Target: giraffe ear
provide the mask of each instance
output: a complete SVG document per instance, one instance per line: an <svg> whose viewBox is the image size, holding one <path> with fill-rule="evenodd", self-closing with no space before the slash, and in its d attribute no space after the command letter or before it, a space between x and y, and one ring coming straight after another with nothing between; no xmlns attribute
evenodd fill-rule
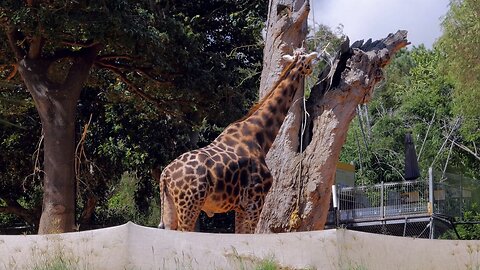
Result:
<svg viewBox="0 0 480 270"><path fill-rule="evenodd" d="M290 55L283 55L282 58L285 62L290 63L292 63L294 61L294 57Z"/></svg>

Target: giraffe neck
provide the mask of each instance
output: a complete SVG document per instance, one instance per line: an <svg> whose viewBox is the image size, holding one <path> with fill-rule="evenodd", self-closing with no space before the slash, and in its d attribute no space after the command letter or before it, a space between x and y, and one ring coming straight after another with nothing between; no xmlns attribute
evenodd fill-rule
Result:
<svg viewBox="0 0 480 270"><path fill-rule="evenodd" d="M268 153L271 146L276 137L281 126L294 100L296 93L300 88L303 75L299 72L298 68L294 68L287 73L285 78L280 82L266 100L264 100L255 112L245 119L243 121L252 132L252 139L257 141L263 151L264 154Z"/></svg>

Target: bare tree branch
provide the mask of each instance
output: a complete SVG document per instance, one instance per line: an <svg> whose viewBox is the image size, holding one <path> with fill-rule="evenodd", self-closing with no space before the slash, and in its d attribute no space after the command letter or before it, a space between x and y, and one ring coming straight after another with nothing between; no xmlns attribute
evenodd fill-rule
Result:
<svg viewBox="0 0 480 270"><path fill-rule="evenodd" d="M480 161L480 157L476 152L472 150L468 147L462 144L457 142L454 140L450 138L446 138L456 146L470 154L478 160Z"/></svg>
<svg viewBox="0 0 480 270"><path fill-rule="evenodd" d="M97 57L97 61L112 60L124 59L127 60L133 60L132 56L127 55L111 54L108 54L104 55Z"/></svg>
<svg viewBox="0 0 480 270"><path fill-rule="evenodd" d="M460 118L456 118L455 121L454 125L450 127L450 130L448 134L445 138L445 140L438 151L431 164L430 167L434 167L433 166L435 163L440 154L443 150L446 144L450 139L453 133L458 127L459 121L460 123Z"/></svg>
<svg viewBox="0 0 480 270"><path fill-rule="evenodd" d="M435 110L432 116L431 121L428 123L428 127L423 140L420 150L418 154L417 161L419 161L421 156L423 152L424 147L431 128L435 119L436 114Z"/></svg>
<svg viewBox="0 0 480 270"><path fill-rule="evenodd" d="M105 68L109 70L119 77L120 80L127 85L129 90L136 95L149 102L153 104L158 110L166 113L173 116L178 116L176 112L173 111L166 108L166 102L160 100L148 94L136 86L132 81L128 79L126 74L122 70L117 67L102 62L98 62L94 63L101 68Z"/></svg>
<svg viewBox="0 0 480 270"><path fill-rule="evenodd" d="M39 34L40 35L36 35L31 39L28 54L28 58L31 59L37 59L41 57L41 54L44 43L44 41L43 37Z"/></svg>
<svg viewBox="0 0 480 270"><path fill-rule="evenodd" d="M110 68L114 68L123 71L130 71L135 72L150 80L159 86L163 87L166 86L171 86L173 85L171 81L163 81L151 74L151 72L152 68L146 67L139 67L128 64L116 62L111 62L97 59L96 62L97 63L101 64L102 66ZM178 74L163 74L159 76L166 76L170 77ZM100 57L100 59L104 59L104 57Z"/></svg>
<svg viewBox="0 0 480 270"><path fill-rule="evenodd" d="M6 213L15 215L19 217L28 223L32 225L37 226L38 225L39 215L37 210L33 209L27 209L20 205L15 199L7 198L3 198L1 199L5 202L6 206L1 206L0 209L0 213Z"/></svg>
<svg viewBox="0 0 480 270"><path fill-rule="evenodd" d="M23 40L23 36L18 30L13 28L14 27L8 27L7 30L7 36L10 47L14 53L15 56L17 61L18 61L24 58L26 54L25 50L19 45L19 41Z"/></svg>
<svg viewBox="0 0 480 270"><path fill-rule="evenodd" d="M3 64L5 65L0 65L0 71L5 71L7 69L11 68L12 70L8 76L7 75L6 81L9 81L14 78L18 71L18 65L16 64Z"/></svg>
<svg viewBox="0 0 480 270"><path fill-rule="evenodd" d="M77 52L78 56L73 59L73 63L70 67L63 83L60 88L70 91L70 94L73 98L69 100L76 103L80 95L80 93L83 87L83 84L72 84L72 82L86 82L89 75L89 72L94 63L95 59L99 52L103 47L103 45L99 43L96 43L91 46L86 48L83 48Z"/></svg>
<svg viewBox="0 0 480 270"><path fill-rule="evenodd" d="M72 47L81 47L79 48L91 47L94 42L90 40L85 42L71 41L62 41L61 44Z"/></svg>

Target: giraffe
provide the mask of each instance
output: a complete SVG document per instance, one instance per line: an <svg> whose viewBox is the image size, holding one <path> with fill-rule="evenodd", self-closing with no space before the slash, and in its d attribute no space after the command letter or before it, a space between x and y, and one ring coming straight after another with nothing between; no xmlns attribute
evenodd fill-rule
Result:
<svg viewBox="0 0 480 270"><path fill-rule="evenodd" d="M160 183L161 202L163 207L161 221L158 228L186 231L193 231L197 219L202 209L209 217L216 213L223 213L231 210L235 210L235 233L253 233L257 224L264 202L265 197L272 184L273 178L265 162L265 157L275 138L293 101L294 96L299 89L304 76L311 74L311 61L317 57L317 53L306 54L301 51L297 50L293 56L286 55L282 57L287 64L275 85L264 98L255 105L245 117L229 125L212 143L205 147L182 154L168 165L161 173L154 171L154 176Z"/></svg>

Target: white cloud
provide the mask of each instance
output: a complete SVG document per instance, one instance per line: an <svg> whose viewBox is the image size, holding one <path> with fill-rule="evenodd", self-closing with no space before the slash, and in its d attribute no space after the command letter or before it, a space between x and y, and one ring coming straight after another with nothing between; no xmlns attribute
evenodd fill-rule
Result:
<svg viewBox="0 0 480 270"><path fill-rule="evenodd" d="M310 15L310 23L315 15L315 22L328 25L333 29L342 23L344 27L343 32L349 36L352 41L371 38L375 40L385 37L390 33L400 30L408 30L408 40L414 45L424 44L430 48L434 42L441 34L441 29L440 25L442 16L444 16L448 9L449 0L311 0L312 8L313 9Z"/></svg>

